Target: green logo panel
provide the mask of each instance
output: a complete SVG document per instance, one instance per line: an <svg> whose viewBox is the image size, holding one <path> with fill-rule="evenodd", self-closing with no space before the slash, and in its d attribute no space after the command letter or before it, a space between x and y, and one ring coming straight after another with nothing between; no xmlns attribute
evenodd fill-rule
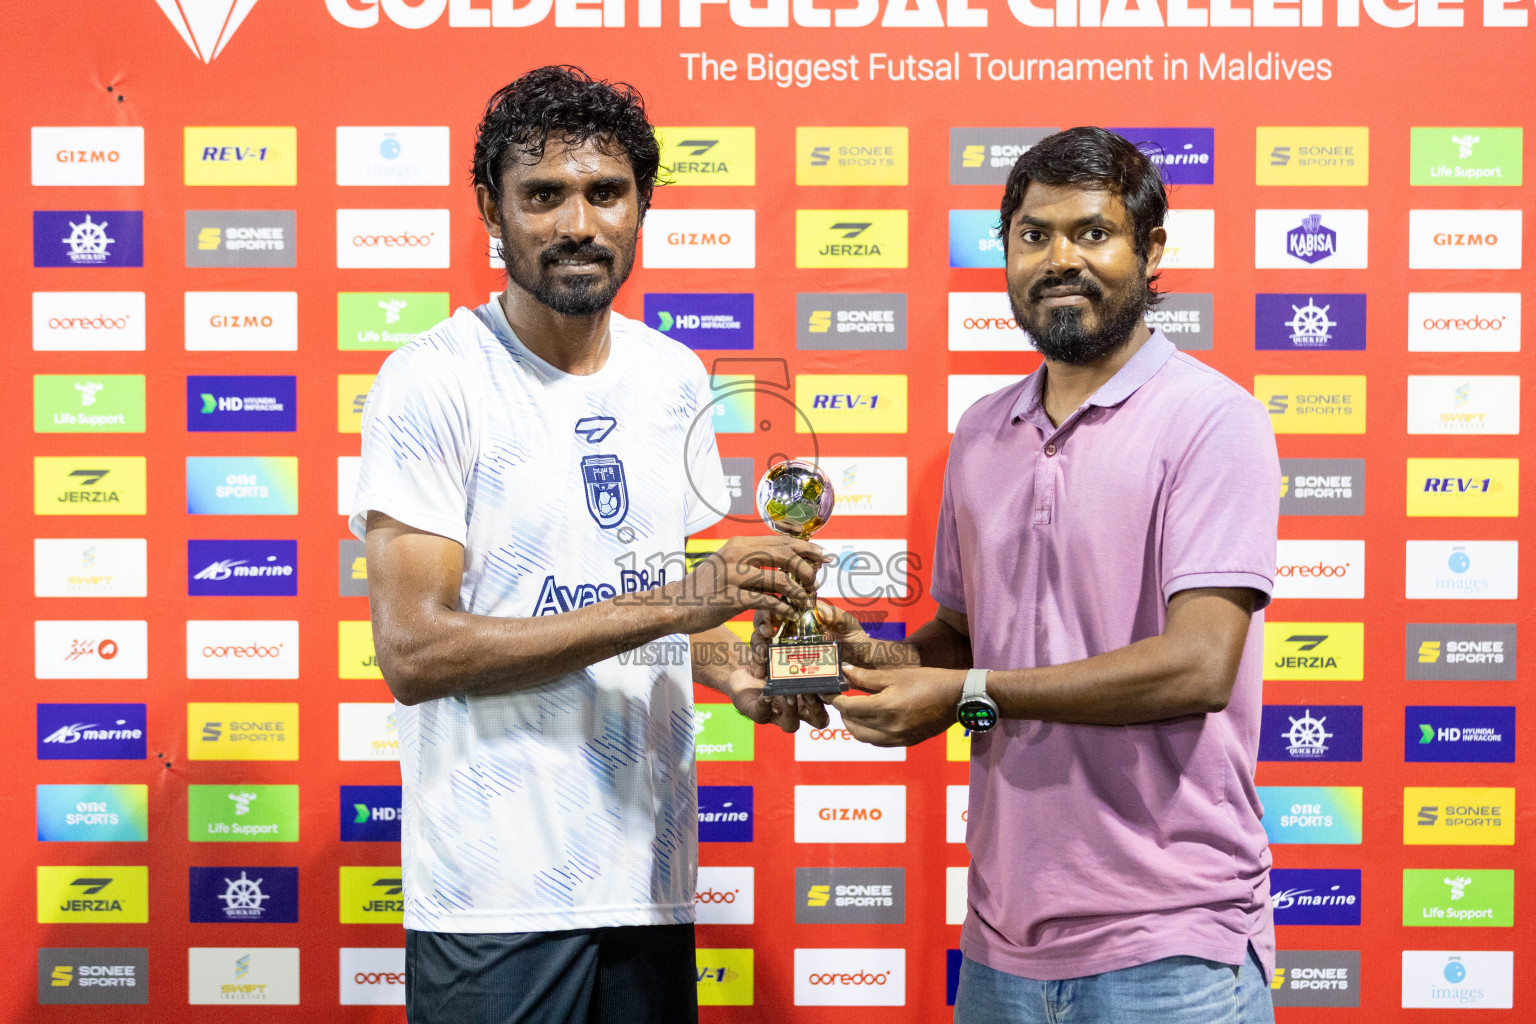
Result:
<svg viewBox="0 0 1536 1024"><path fill-rule="evenodd" d="M1522 182L1522 160L1523 132L1522 128L1416 128L1411 128L1411 185L1479 186L1520 186Z"/></svg>
<svg viewBox="0 0 1536 1024"><path fill-rule="evenodd" d="M1408 926L1504 927L1513 927L1514 882L1512 870L1432 869L1405 869L1403 873L1403 925Z"/></svg>
<svg viewBox="0 0 1536 1024"><path fill-rule="evenodd" d="M695 705L696 759L700 761L749 761L754 759L754 724L735 710L734 706L728 703L702 703Z"/></svg>
<svg viewBox="0 0 1536 1024"><path fill-rule="evenodd" d="M447 293L438 292L422 293L414 292L350 293L342 292L337 295L338 350L392 351L413 340L420 333L431 328L449 316L449 298Z"/></svg>
<svg viewBox="0 0 1536 1024"><path fill-rule="evenodd" d="M295 842L299 840L298 789L297 785L191 785L188 796L188 839L194 842Z"/></svg>
<svg viewBox="0 0 1536 1024"><path fill-rule="evenodd" d="M145 377L141 375L40 375L34 375L34 431L40 433L145 433Z"/></svg>

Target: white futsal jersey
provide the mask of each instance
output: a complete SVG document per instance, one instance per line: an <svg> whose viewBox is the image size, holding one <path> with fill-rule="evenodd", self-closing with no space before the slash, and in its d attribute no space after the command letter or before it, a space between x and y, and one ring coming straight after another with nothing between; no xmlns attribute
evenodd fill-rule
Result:
<svg viewBox="0 0 1536 1024"><path fill-rule="evenodd" d="M362 420L362 464L350 527L361 538L369 509L464 545L464 570L458 608L480 616L521 617L555 614L680 578L685 537L718 521L730 504L714 437L709 380L697 355L641 324L612 313L609 359L594 375L567 375L536 356L515 337L497 300L472 311L463 309L387 358L368 396ZM441 698L397 709L403 787L402 850L406 929L443 932L518 932L692 922L697 858L692 682L685 635L663 638L671 657L613 658L536 686L495 696Z"/></svg>

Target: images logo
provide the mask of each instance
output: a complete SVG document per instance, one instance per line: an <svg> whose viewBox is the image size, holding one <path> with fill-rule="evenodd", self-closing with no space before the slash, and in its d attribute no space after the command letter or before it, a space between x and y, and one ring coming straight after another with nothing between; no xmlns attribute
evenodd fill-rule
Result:
<svg viewBox="0 0 1536 1024"><path fill-rule="evenodd" d="M755 184L755 127L659 127L655 129L661 151L661 173L677 185L751 186Z"/></svg>
<svg viewBox="0 0 1536 1024"><path fill-rule="evenodd" d="M188 738L188 758L195 760L297 760L299 755L299 734L298 705L294 703L205 703L189 702L187 706Z"/></svg>
<svg viewBox="0 0 1536 1024"><path fill-rule="evenodd" d="M734 707L727 703L697 703L694 707L696 760L751 761L754 755L754 731L750 720L735 712Z"/></svg>
<svg viewBox="0 0 1536 1024"><path fill-rule="evenodd" d="M38 841L103 842L134 842L147 840L147 787L143 785L37 785L36 790L37 835Z"/></svg>
<svg viewBox="0 0 1536 1024"><path fill-rule="evenodd" d="M1519 459L1417 459L1409 458L1407 462L1407 516L1460 516L1511 517L1518 515L1519 493Z"/></svg>
<svg viewBox="0 0 1536 1024"><path fill-rule="evenodd" d="M1521 316L1521 293L1409 292L1408 351L1518 352L1520 348Z"/></svg>
<svg viewBox="0 0 1536 1024"><path fill-rule="evenodd" d="M1365 186L1369 184L1369 129L1365 127L1261 127L1256 129L1256 184L1263 186Z"/></svg>
<svg viewBox="0 0 1536 1024"><path fill-rule="evenodd" d="M186 126L184 130L184 184L191 186L291 186L297 184L296 127L200 127Z"/></svg>
<svg viewBox="0 0 1536 1024"><path fill-rule="evenodd" d="M1523 210L1415 209L1409 211L1409 269L1521 269L1523 221Z"/></svg>
<svg viewBox="0 0 1536 1024"><path fill-rule="evenodd" d="M34 431L38 433L143 433L145 429L145 379L143 375L58 375L38 374L33 376Z"/></svg>
<svg viewBox="0 0 1536 1024"><path fill-rule="evenodd" d="M405 951L401 946L385 948L340 948L340 1005L405 1005Z"/></svg>
<svg viewBox="0 0 1536 1024"><path fill-rule="evenodd" d="M1190 351L1210 350L1213 345L1213 297L1211 293L1169 294L1160 305L1145 312L1144 321L1151 329L1160 330L1181 350Z"/></svg>
<svg viewBox="0 0 1536 1024"><path fill-rule="evenodd" d="M1132 142L1157 167L1164 182L1171 185L1187 184L1196 185L1214 185L1214 128L1114 128L1110 130Z"/></svg>
<svg viewBox="0 0 1536 1024"><path fill-rule="evenodd" d="M34 351L143 351L145 347L145 300L143 292L32 292L32 346Z"/></svg>
<svg viewBox="0 0 1536 1024"><path fill-rule="evenodd" d="M865 948L847 949L796 948L794 952L794 1004L799 1006L906 1006L905 978L906 950Z"/></svg>
<svg viewBox="0 0 1536 1024"><path fill-rule="evenodd" d="M34 597L144 597L147 592L147 548L143 538L102 539L92 538L64 539L38 538L34 540Z"/></svg>
<svg viewBox="0 0 1536 1024"><path fill-rule="evenodd" d="M294 267L296 263L296 213L291 210L186 210L185 215L185 263L188 268L224 267Z"/></svg>
<svg viewBox="0 0 1536 1024"><path fill-rule="evenodd" d="M960 210L950 209L949 214L949 266L953 268L1002 268L1005 264L1004 244L999 234L997 212L992 210Z"/></svg>
<svg viewBox="0 0 1536 1024"><path fill-rule="evenodd" d="M1358 926L1361 922L1361 871L1357 869L1277 869L1270 872L1271 902L1277 924Z"/></svg>
<svg viewBox="0 0 1536 1024"><path fill-rule="evenodd" d="M415 339L420 334L450 316L448 294L444 292L397 292L367 293L343 292L337 295L338 350L391 351Z"/></svg>
<svg viewBox="0 0 1536 1024"><path fill-rule="evenodd" d="M227 1004L254 1004L295 1005L299 1003L299 950L295 948L247 947L226 948L194 947L188 949L188 1003L192 1005Z"/></svg>
<svg viewBox="0 0 1536 1024"><path fill-rule="evenodd" d="M1518 434L1520 378L1516 376L1442 376L1408 375L1408 434Z"/></svg>
<svg viewBox="0 0 1536 1024"><path fill-rule="evenodd" d="M1347 210L1259 209L1255 211L1255 267L1262 269L1365 269L1368 264L1368 211L1360 209Z"/></svg>
<svg viewBox="0 0 1536 1024"><path fill-rule="evenodd" d="M340 867L340 921L344 924L402 924L405 903L401 870L397 867L345 867Z"/></svg>
<svg viewBox="0 0 1536 1024"><path fill-rule="evenodd" d="M902 785L871 786L855 785L812 786L796 785L795 790L795 843L904 843L906 839L906 787Z"/></svg>
<svg viewBox="0 0 1536 1024"><path fill-rule="evenodd" d="M1265 621L1264 626L1264 680L1326 680L1363 681L1364 626L1357 622L1285 622Z"/></svg>
<svg viewBox="0 0 1536 1024"><path fill-rule="evenodd" d="M33 267L143 267L143 216L142 211L33 211Z"/></svg>
<svg viewBox="0 0 1536 1024"><path fill-rule="evenodd" d="M799 293L796 297L796 348L802 350L905 350L907 342L907 297L905 293Z"/></svg>
<svg viewBox="0 0 1536 1024"><path fill-rule="evenodd" d="M832 375L800 374L795 377L795 403L804 415L796 421L796 433L905 433L907 429L907 377L903 374L871 375Z"/></svg>
<svg viewBox="0 0 1536 1024"><path fill-rule="evenodd" d="M796 761L833 761L837 762L858 761L905 761L907 752L905 747L881 747L859 741L844 727L840 712L828 705L828 725L823 728L806 727L795 732L794 747Z"/></svg>
<svg viewBox="0 0 1536 1024"><path fill-rule="evenodd" d="M207 64L219 56L258 0L194 0L190 2L178 3L173 0L155 0L158 5L186 44L203 63Z"/></svg>
<svg viewBox="0 0 1536 1024"><path fill-rule="evenodd" d="M1054 133L1056 129L1007 127L985 128L963 128L951 127L950 132L950 185L1003 185L1016 162L1033 144Z"/></svg>
<svg viewBox="0 0 1536 1024"><path fill-rule="evenodd" d="M1319 951L1282 949L1276 952L1276 966L1271 982L1271 994L1276 1007L1300 1006L1309 1007L1358 1007L1360 1002L1360 951Z"/></svg>
<svg viewBox="0 0 1536 1024"><path fill-rule="evenodd" d="M34 513L38 515L144 515L147 501L146 460L140 456L105 457L93 456L38 456L33 458L34 472Z"/></svg>
<svg viewBox="0 0 1536 1024"><path fill-rule="evenodd" d="M189 920L194 923L296 923L298 919L298 868L261 866L257 867L190 867L189 872Z"/></svg>
<svg viewBox="0 0 1536 1024"><path fill-rule="evenodd" d="M908 264L908 214L907 210L875 209L810 210L796 210L796 268L906 268Z"/></svg>
<svg viewBox="0 0 1536 1024"><path fill-rule="evenodd" d="M1364 433L1366 428L1366 378L1362 375L1332 376L1282 376L1256 375L1254 379L1254 395L1267 406L1275 434L1321 434Z"/></svg>
<svg viewBox="0 0 1536 1024"><path fill-rule="evenodd" d="M1362 294L1257 294L1255 298L1256 348L1260 350L1364 350L1366 346L1366 296Z"/></svg>
<svg viewBox="0 0 1536 1024"><path fill-rule="evenodd" d="M1274 598L1364 599L1364 540L1279 540L1278 545Z"/></svg>
<svg viewBox="0 0 1536 1024"><path fill-rule="evenodd" d="M1403 869L1403 926L1472 927L1512 927L1514 922L1514 872L1508 870L1447 869Z"/></svg>
<svg viewBox="0 0 1536 1024"><path fill-rule="evenodd" d="M1405 845L1513 845L1515 837L1515 790L1511 788L1458 788L1406 787L1404 791L1403 840Z"/></svg>
<svg viewBox="0 0 1536 1024"><path fill-rule="evenodd" d="M1522 182L1523 130L1517 127L1445 128L1414 127L1411 131L1410 185L1491 186L1520 186Z"/></svg>
<svg viewBox="0 0 1536 1024"><path fill-rule="evenodd" d="M36 868L38 923L146 923L148 913L147 866L40 866Z"/></svg>
<svg viewBox="0 0 1536 1024"><path fill-rule="evenodd" d="M751 842L753 838L753 790L751 786L720 786L700 785L698 789L698 837L700 842Z"/></svg>
<svg viewBox="0 0 1536 1024"><path fill-rule="evenodd" d="M699 865L695 903L696 920L700 924L752 924L754 920L755 890L753 867L724 867Z"/></svg>
<svg viewBox="0 0 1536 1024"><path fill-rule="evenodd" d="M1518 541L1413 541L1406 541L1406 597L1410 599L1515 599L1518 595Z"/></svg>
<svg viewBox="0 0 1536 1024"><path fill-rule="evenodd" d="M40 948L37 952L38 990L38 1004L147 1004L147 948Z"/></svg>
<svg viewBox="0 0 1536 1024"><path fill-rule="evenodd" d="M641 265L648 269L729 268L750 269L755 266L755 210L749 209L686 210L652 210L648 214L642 241Z"/></svg>
<svg viewBox="0 0 1536 1024"><path fill-rule="evenodd" d="M696 952L697 997L699 1005L750 1006L754 1004L754 950L748 949L698 948Z"/></svg>
<svg viewBox="0 0 1536 1024"><path fill-rule="evenodd" d="M266 515L297 515L297 458L289 456L269 457L206 457L188 456L186 462L187 513L192 514Z"/></svg>
<svg viewBox="0 0 1536 1024"><path fill-rule="evenodd" d="M1363 714L1361 705L1263 705L1258 759L1262 761L1361 761Z"/></svg>
<svg viewBox="0 0 1536 1024"><path fill-rule="evenodd" d="M298 785L190 785L188 789L188 840L194 842L297 842L299 837Z"/></svg>
<svg viewBox="0 0 1536 1024"><path fill-rule="evenodd" d="M1327 844L1360 844L1362 840L1362 789L1358 787L1326 786L1319 787L1261 786L1256 789L1266 810L1262 822L1270 843Z"/></svg>
<svg viewBox="0 0 1536 1024"><path fill-rule="evenodd" d="M339 126L336 130L336 185L341 186L445 186L450 184L449 129L445 126L399 127L373 127Z"/></svg>
<svg viewBox="0 0 1536 1024"><path fill-rule="evenodd" d="M450 265L450 218L447 209L338 209L336 215L337 267L344 269L416 268L445 269Z"/></svg>
<svg viewBox="0 0 1536 1024"><path fill-rule="evenodd" d="M297 596L297 543L293 540L188 540L188 596Z"/></svg>
<svg viewBox="0 0 1536 1024"><path fill-rule="evenodd" d="M39 760L69 760L144 759L146 755L146 704L68 704L38 703L36 707L36 755Z"/></svg>
<svg viewBox="0 0 1536 1024"><path fill-rule="evenodd" d="M754 341L754 297L752 293L646 293L644 297L644 320L647 325L694 350L735 350L752 349Z"/></svg>
<svg viewBox="0 0 1536 1024"><path fill-rule="evenodd" d="M796 184L802 186L845 185L881 185L904 186L908 184L908 128L904 126L882 127L803 127L796 128Z"/></svg>
<svg viewBox="0 0 1536 1024"><path fill-rule="evenodd" d="M1512 681L1516 679L1517 651L1517 627L1513 624L1410 624L1405 628L1405 678L1414 681Z"/></svg>
<svg viewBox="0 0 1536 1024"><path fill-rule="evenodd" d="M1513 1007L1513 951L1437 951L1405 950L1402 954L1401 1006L1405 1008L1509 1009Z"/></svg>
<svg viewBox="0 0 1536 1024"><path fill-rule="evenodd" d="M903 924L905 916L905 873L903 868L795 868L796 924Z"/></svg>
<svg viewBox="0 0 1536 1024"><path fill-rule="evenodd" d="M1459 707L1409 706L1405 710L1405 743L1404 758L1406 762L1513 763L1515 759L1515 707Z"/></svg>
<svg viewBox="0 0 1536 1024"><path fill-rule="evenodd" d="M144 129L138 126L74 126L70 127L31 127L31 185L38 186L142 186L144 182Z"/></svg>
<svg viewBox="0 0 1536 1024"><path fill-rule="evenodd" d="M34 625L35 655L34 676L39 679L147 679L147 622L143 620L35 620Z"/></svg>

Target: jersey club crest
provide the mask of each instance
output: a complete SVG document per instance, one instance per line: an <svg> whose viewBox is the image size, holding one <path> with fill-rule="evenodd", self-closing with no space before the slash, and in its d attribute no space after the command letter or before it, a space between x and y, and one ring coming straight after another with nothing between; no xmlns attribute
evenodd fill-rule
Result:
<svg viewBox="0 0 1536 1024"><path fill-rule="evenodd" d="M625 518L629 509L627 489L622 462L616 455L587 455L580 461L588 511L601 528L608 529L618 526Z"/></svg>

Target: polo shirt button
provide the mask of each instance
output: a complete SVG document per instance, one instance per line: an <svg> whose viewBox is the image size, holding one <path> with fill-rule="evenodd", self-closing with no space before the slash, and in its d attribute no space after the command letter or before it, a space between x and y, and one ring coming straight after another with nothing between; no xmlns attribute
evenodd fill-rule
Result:
<svg viewBox="0 0 1536 1024"><path fill-rule="evenodd" d="M1053 456L1057 451L1057 446L1053 443L1048 443L1045 447L1044 451L1047 456Z"/></svg>

